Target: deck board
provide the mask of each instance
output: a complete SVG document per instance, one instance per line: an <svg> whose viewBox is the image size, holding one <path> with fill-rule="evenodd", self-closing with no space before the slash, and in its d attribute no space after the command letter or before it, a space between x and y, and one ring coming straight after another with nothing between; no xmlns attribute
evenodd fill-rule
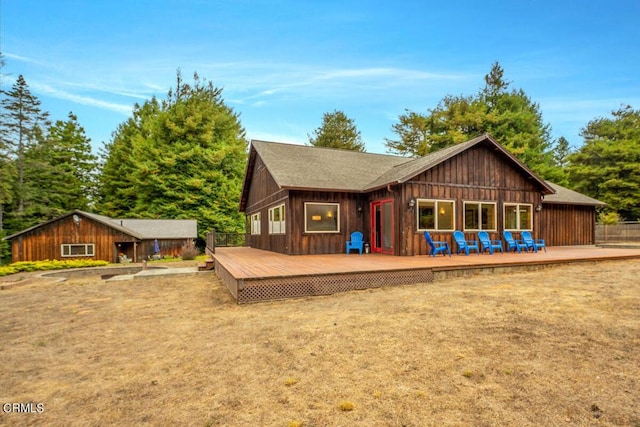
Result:
<svg viewBox="0 0 640 427"><path fill-rule="evenodd" d="M319 295L347 290L432 281L435 273L439 274L461 270L490 269L502 267L529 267L578 262L636 258L640 260L640 249L599 248L594 246L548 247L547 252L529 253L508 253L459 255L430 257L424 256L402 257L378 254L359 254L305 255L293 256L245 247L229 248L217 248L214 256L217 272L239 303L309 295Z"/></svg>

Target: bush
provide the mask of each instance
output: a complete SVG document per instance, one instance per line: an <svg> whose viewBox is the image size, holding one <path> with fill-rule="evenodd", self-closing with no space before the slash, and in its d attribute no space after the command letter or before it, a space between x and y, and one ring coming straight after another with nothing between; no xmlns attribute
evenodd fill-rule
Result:
<svg viewBox="0 0 640 427"><path fill-rule="evenodd" d="M184 245L182 248L182 252L181 256L182 260L194 260L197 256L201 255L200 254L199 250L195 247L196 246L192 244L190 245Z"/></svg>
<svg viewBox="0 0 640 427"><path fill-rule="evenodd" d="M105 266L109 264L107 261L91 260L71 259L73 260L55 260L33 261L25 261L13 263L7 266L0 267L0 276L22 272L26 272L63 269L89 267Z"/></svg>
<svg viewBox="0 0 640 427"><path fill-rule="evenodd" d="M620 222L621 222L621 218L617 212L609 212L607 213L603 212L599 214L598 218L598 222L601 224L610 225L614 225Z"/></svg>

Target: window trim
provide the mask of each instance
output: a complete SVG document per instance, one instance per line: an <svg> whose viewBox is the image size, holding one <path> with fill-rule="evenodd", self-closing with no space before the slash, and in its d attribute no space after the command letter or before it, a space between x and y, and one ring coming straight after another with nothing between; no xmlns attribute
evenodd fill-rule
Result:
<svg viewBox="0 0 640 427"><path fill-rule="evenodd" d="M95 244L91 243L70 243L68 244L61 244L61 257L95 257ZM80 247L84 247L84 254L72 254L71 247ZM67 250L67 254L65 254L65 247ZM90 248L90 254L88 249Z"/></svg>
<svg viewBox="0 0 640 427"><path fill-rule="evenodd" d="M259 212L249 215L250 219L250 234L253 235L260 235L261 233L261 212Z"/></svg>
<svg viewBox="0 0 640 427"><path fill-rule="evenodd" d="M503 205L503 229L509 231L517 231L515 232L524 231L533 231L534 215L534 209L533 204L529 203L504 202ZM529 228L520 228L520 206L525 206L529 207L530 216L529 221ZM507 207L516 207L516 222L517 228L508 228L506 223L507 219Z"/></svg>
<svg viewBox="0 0 640 427"><path fill-rule="evenodd" d="M304 234L340 234L340 202L304 202ZM336 206L336 230L321 230L319 231L309 230L308 224L307 209L308 205Z"/></svg>
<svg viewBox="0 0 640 427"><path fill-rule="evenodd" d="M494 201L477 201L471 200L469 201L463 201L463 227L464 231L475 232L481 231L496 232L498 227L497 226L497 219L498 203ZM471 205L475 205L479 207L479 228L466 228L466 208L467 204ZM493 205L493 221L494 227L485 229L482 228L482 205Z"/></svg>
<svg viewBox="0 0 640 427"><path fill-rule="evenodd" d="M430 232L452 232L456 230L456 199L436 199L416 198L416 205L415 212L416 230L419 232L429 231ZM434 202L434 209L437 213L438 209L438 203L443 202L452 204L452 225L451 229L440 229L438 226L437 215L434 221L435 228L420 228L420 202Z"/></svg>
<svg viewBox="0 0 640 427"><path fill-rule="evenodd" d="M268 227L270 235L279 235L286 234L286 224L285 207L285 203L269 208L269 218ZM273 219L275 215L274 214L275 210L280 210L280 220L276 221ZM275 232L274 230L274 226L276 223L279 224L279 231Z"/></svg>

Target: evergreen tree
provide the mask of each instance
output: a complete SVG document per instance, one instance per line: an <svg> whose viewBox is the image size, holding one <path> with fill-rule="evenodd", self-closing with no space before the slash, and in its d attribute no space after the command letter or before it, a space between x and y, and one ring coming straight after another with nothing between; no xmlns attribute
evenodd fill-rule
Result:
<svg viewBox="0 0 640 427"><path fill-rule="evenodd" d="M94 178L95 170L97 165L96 158L91 152L90 140L72 112L66 121L59 120L49 127L46 138L39 144L31 146L27 151L25 163L29 172L25 180L25 187L30 189L29 193L36 196L26 202L24 214L26 222L36 223L56 217L74 209L88 209L95 187Z"/></svg>
<svg viewBox="0 0 640 427"><path fill-rule="evenodd" d="M324 113L321 126L313 131L313 136L309 136L309 144L318 147L325 147L365 152L365 145L362 140L360 132L357 128L354 121L346 116L342 111L335 110L333 113Z"/></svg>
<svg viewBox="0 0 640 427"><path fill-rule="evenodd" d="M3 97L1 101L2 109L0 128L2 128L0 135L2 142L0 149L4 148L5 154L12 161L15 174L12 185L13 205L9 208L13 223L8 227L13 231L25 228L26 223L21 219L24 215L25 201L33 196L25 185L26 153L30 147L42 141L44 134L43 130L48 124L48 113L41 110L39 100L30 91L24 77L20 74L10 91L2 91ZM4 175L9 175L9 171L4 170Z"/></svg>
<svg viewBox="0 0 640 427"><path fill-rule="evenodd" d="M522 89L509 91L510 82L504 80L504 71L498 63L494 63L489 73L485 77L485 85L476 96L446 96L432 109L425 115L408 111L400 117L400 123L392 126L392 130L401 138L394 140L386 138L386 146L392 152L403 155L422 156L436 150L468 140L483 134L488 133L537 173L544 177L557 176L558 171L553 162L549 125L543 123L539 105L531 101Z"/></svg>
<svg viewBox="0 0 640 427"><path fill-rule="evenodd" d="M640 142L640 110L633 110L631 106L625 106L612 113L613 118L598 118L590 121L581 133L585 143L574 153L569 156L568 174L575 189L608 204L605 211L618 213L624 220L640 220Z"/></svg>
<svg viewBox="0 0 640 427"><path fill-rule="evenodd" d="M105 160L100 180L104 184L110 183L101 193L97 207L104 207L103 213L114 216L149 218L197 218L201 237L212 229L225 232L244 232L244 219L238 208L245 165L247 142L237 114L223 102L221 89L215 88L211 82L202 81L195 73L193 85L185 84L178 71L176 86L160 104L155 99L134 110L134 117L119 127L111 143L105 146L103 156Z"/></svg>

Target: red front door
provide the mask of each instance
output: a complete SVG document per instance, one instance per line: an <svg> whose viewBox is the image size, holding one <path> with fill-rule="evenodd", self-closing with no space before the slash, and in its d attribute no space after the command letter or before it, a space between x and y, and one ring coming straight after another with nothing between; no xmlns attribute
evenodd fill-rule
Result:
<svg viewBox="0 0 640 427"><path fill-rule="evenodd" d="M373 252L393 254L394 250L394 233L393 203L393 199L371 202L371 247Z"/></svg>

